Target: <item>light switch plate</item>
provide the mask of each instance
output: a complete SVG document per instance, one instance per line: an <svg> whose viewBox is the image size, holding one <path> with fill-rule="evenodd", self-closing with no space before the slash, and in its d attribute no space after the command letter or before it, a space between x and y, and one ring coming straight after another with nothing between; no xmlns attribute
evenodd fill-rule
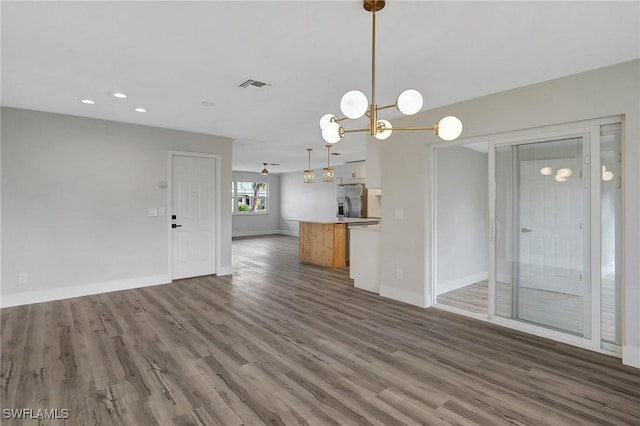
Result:
<svg viewBox="0 0 640 426"><path fill-rule="evenodd" d="M157 208L149 208L148 211L148 215L149 217L153 217L158 216L158 212Z"/></svg>
<svg viewBox="0 0 640 426"><path fill-rule="evenodd" d="M163 208L159 208L158 211L158 215L160 216L164 216L165 214L165 209Z"/></svg>
<svg viewBox="0 0 640 426"><path fill-rule="evenodd" d="M402 209L395 209L395 219L398 220L404 220L404 210Z"/></svg>

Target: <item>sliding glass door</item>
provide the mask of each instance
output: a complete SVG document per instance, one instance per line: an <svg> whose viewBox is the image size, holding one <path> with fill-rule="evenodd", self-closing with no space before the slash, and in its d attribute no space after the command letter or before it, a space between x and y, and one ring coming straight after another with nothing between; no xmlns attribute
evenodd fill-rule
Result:
<svg viewBox="0 0 640 426"><path fill-rule="evenodd" d="M619 355L623 332L621 325L622 291L621 261L622 251L621 189L623 180L622 159L623 126L620 118L608 118L484 137L452 144L446 143L436 144L431 152L432 205L431 292L436 306L579 346Z"/></svg>
<svg viewBox="0 0 640 426"><path fill-rule="evenodd" d="M495 220L496 264L495 315L531 323L584 337L590 337L590 294L588 262L589 222L589 194L587 180L585 147L588 143L588 134L576 137L496 147L495 156Z"/></svg>

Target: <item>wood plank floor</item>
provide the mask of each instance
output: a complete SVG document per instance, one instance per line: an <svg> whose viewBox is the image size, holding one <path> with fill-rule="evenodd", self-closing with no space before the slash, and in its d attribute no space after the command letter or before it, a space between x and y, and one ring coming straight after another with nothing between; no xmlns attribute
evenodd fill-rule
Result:
<svg viewBox="0 0 640 426"><path fill-rule="evenodd" d="M584 317L583 298L579 296L521 287L519 291L519 319L525 321L579 335L583 335L584 329ZM486 280L438 295L436 303L486 316L488 314L488 284ZM602 340L613 344L620 343L616 311L616 298L615 277L603 277L601 291ZM512 309L513 297L511 283L497 283L496 314L506 318L518 319L514 314Z"/></svg>
<svg viewBox="0 0 640 426"><path fill-rule="evenodd" d="M2 408L68 408L70 418L65 421L2 421L2 424L83 425L367 425L583 425L640 425L640 370L622 366L620 360L433 309L420 309L353 288L347 270L331 270L298 263L296 239L287 236L237 240L233 242L235 275L231 277L208 277L178 281L173 284L4 309L1 313L1 386Z"/></svg>

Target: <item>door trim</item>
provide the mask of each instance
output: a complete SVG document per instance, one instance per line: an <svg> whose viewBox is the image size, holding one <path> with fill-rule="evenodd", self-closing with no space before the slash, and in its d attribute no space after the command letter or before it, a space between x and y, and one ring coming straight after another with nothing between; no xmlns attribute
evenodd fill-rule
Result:
<svg viewBox="0 0 640 426"><path fill-rule="evenodd" d="M623 160L621 178L623 189L627 178L627 170L625 160L628 142L626 138L625 115L614 115L565 123L479 135L448 142L436 142L427 145L427 177L431 182L427 186L426 227L425 236L427 240L425 260L425 299L430 301L430 306L462 315L597 352L625 359L631 359L630 366L637 357L635 350L626 344L626 332L627 304L623 303L617 307L620 311L621 329L621 346L603 345L601 341L600 268L591 265L600 265L600 216L599 161L590 161L600 156L600 126L609 124L622 123L622 142L621 149ZM495 276L495 235L497 231L495 221L495 200L496 192L495 177L491 175L495 165L495 147L540 142L558 137L583 136L586 134L591 138L583 154L589 157L589 169L585 168L590 188L590 210L597 213L589 216L589 231L586 257L588 269L585 271L590 280L589 290L591 294L590 337L586 338L494 315L495 305L495 283L489 283L488 315L475 314L467 311L438 304L436 293L437 237L436 226L436 193L435 170L437 166L435 157L437 148L460 146L480 142L489 142L489 229L489 277ZM625 264L626 256L626 240L625 236L628 222L625 213L626 198L624 190L620 195L621 199L621 273L620 290L624 301L627 284Z"/></svg>
<svg viewBox="0 0 640 426"><path fill-rule="evenodd" d="M218 275L222 269L221 260L221 240L220 236L221 226L221 181L222 177L221 170L221 155L217 154L169 150L168 153L168 161L167 212L167 216L168 254L168 276L173 282L173 234L171 231L171 219L173 202L172 161L174 156L183 156L213 159L215 171L214 199L216 204L214 210L216 216L214 221L215 231L214 235L215 257L214 263L215 269L215 274Z"/></svg>

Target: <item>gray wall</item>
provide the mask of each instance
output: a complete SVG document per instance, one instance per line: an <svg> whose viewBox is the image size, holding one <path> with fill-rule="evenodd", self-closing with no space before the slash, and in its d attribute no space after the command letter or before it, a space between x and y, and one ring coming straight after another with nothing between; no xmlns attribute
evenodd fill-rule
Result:
<svg viewBox="0 0 640 426"><path fill-rule="evenodd" d="M57 114L8 108L2 108L2 287L3 305L55 299L170 281L168 274L168 216L147 217L147 208L163 208L169 213L167 189L160 189L157 182L168 179L168 150L177 150L217 154L222 156L222 189L231 187L231 140L227 138ZM231 226L230 197L223 196L221 210L221 263L218 274L231 273ZM18 284L18 272L28 272L28 283Z"/></svg>
<svg viewBox="0 0 640 426"><path fill-rule="evenodd" d="M298 220L305 219L317 219L321 220L335 218L337 214L336 185L341 178L343 183L365 183L365 165L363 161L355 163L338 165L334 167L335 181L330 183L322 181L322 169L315 169L315 183L305 184L303 180L303 171L281 174L280 181L280 195L281 199L280 208L280 232L286 235L299 236ZM356 178L352 177L352 173L356 173Z"/></svg>
<svg viewBox="0 0 640 426"><path fill-rule="evenodd" d="M315 169L315 183L307 184L303 182L303 171L282 174L280 178L281 215L280 224L280 229L283 234L289 235L298 236L298 220L303 219L316 219L331 218L336 216L337 203L336 198L336 183L326 183L322 181L322 169Z"/></svg>
<svg viewBox="0 0 640 426"><path fill-rule="evenodd" d="M461 147L443 147L436 151L436 218L437 242L436 247L437 269L437 290L439 294L472 284L488 278L488 154Z"/></svg>
<svg viewBox="0 0 640 426"><path fill-rule="evenodd" d="M626 336L623 345L623 362L640 367L640 294L640 208L640 118L639 104L640 60L621 64L458 103L395 120L394 126L422 126L436 122L445 115L458 115L465 124L464 138L624 114L626 132L623 163L625 169L624 196L624 284L625 302L624 323ZM430 256L428 223L430 176L428 169L428 143L437 142L437 136L427 132L394 132L393 136L382 146L382 180L384 184L382 243L382 268L381 295L421 306L429 305L431 300L426 278L430 273L430 266L426 261ZM417 197L414 208L405 210L404 220L394 219L394 210L409 197ZM403 268L403 279L397 279L396 268Z"/></svg>
<svg viewBox="0 0 640 426"><path fill-rule="evenodd" d="M254 214L250 215L234 214L232 218L232 237L275 234L279 233L280 225L280 176L275 174L263 175L260 173L242 172L234 171L232 175L234 181L244 181L267 182L269 199L268 204L268 213L264 214Z"/></svg>

